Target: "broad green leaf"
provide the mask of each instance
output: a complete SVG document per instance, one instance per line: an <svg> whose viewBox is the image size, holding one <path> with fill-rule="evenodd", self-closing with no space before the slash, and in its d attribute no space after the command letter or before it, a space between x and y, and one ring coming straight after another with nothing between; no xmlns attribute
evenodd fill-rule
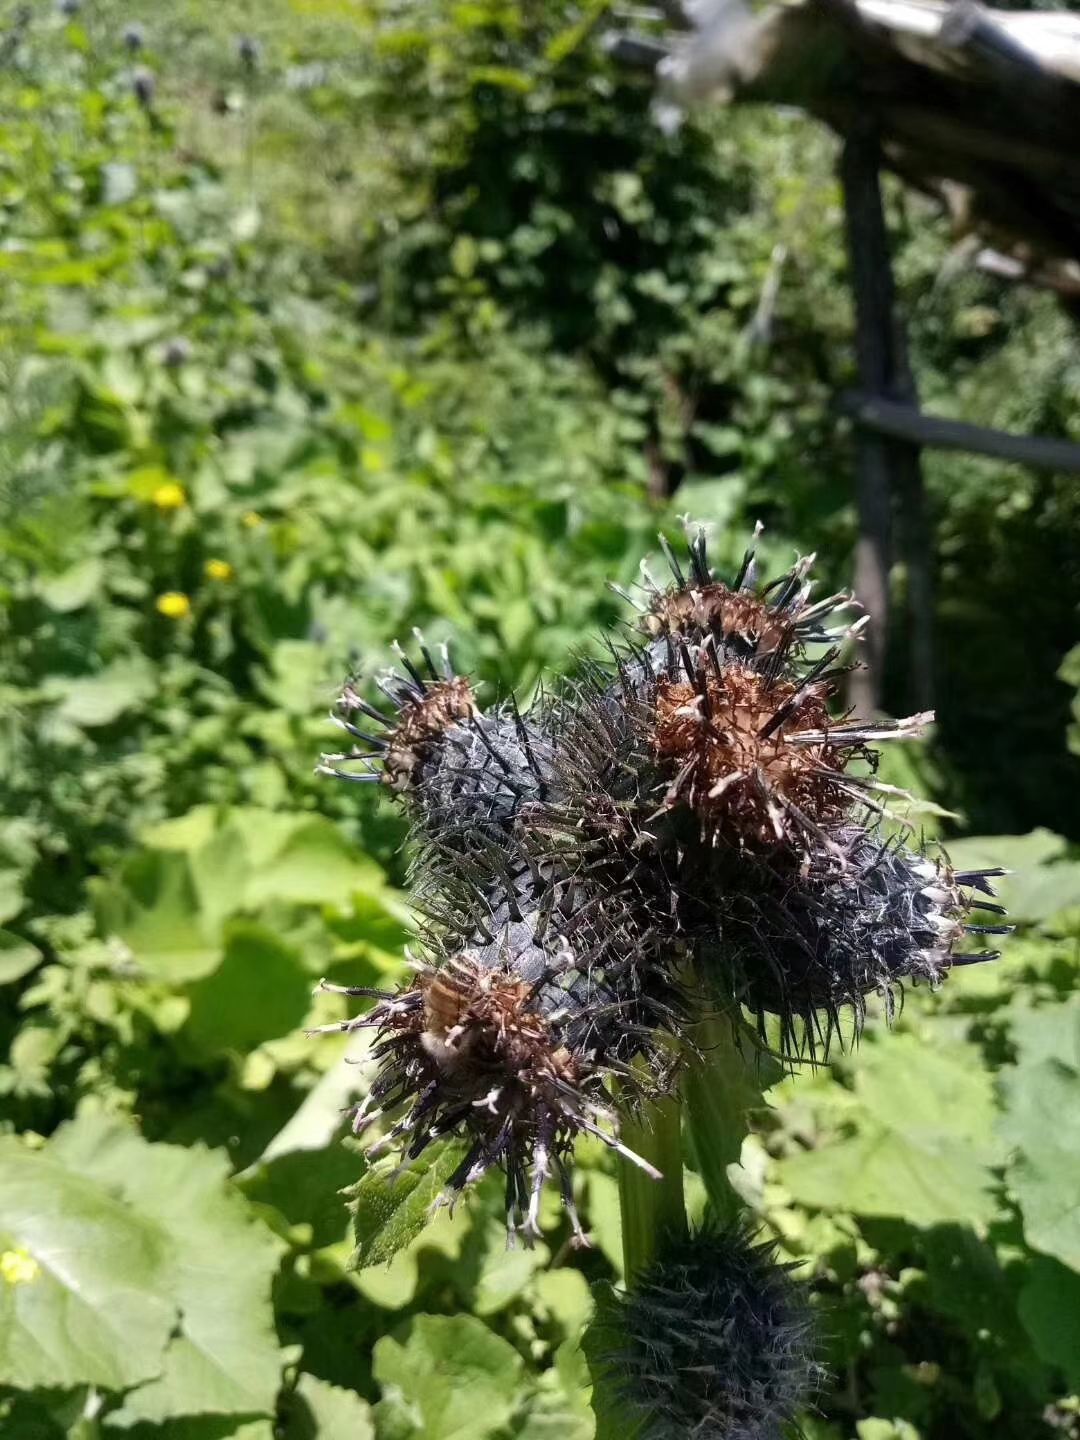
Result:
<svg viewBox="0 0 1080 1440"><path fill-rule="evenodd" d="M1054 1057L1022 1064L1002 1076L1001 1085L1004 1107L1000 1133L1017 1151L1007 1173L1007 1185L1018 1201L1029 1245L1080 1270L1080 1069Z"/></svg>
<svg viewBox="0 0 1080 1440"><path fill-rule="evenodd" d="M991 1176L982 1161L949 1136L914 1138L881 1127L781 1161L777 1168L779 1180L797 1203L827 1210L841 1209L865 1216L897 1217L915 1225L933 1225L947 1222L988 1224L996 1212Z"/></svg>
<svg viewBox="0 0 1080 1440"><path fill-rule="evenodd" d="M1008 907L1010 920L1035 924L1044 922L1063 910L1080 905L1080 863L1063 859L1067 841L1050 831L1038 827L1027 835L971 837L948 845L949 860L957 870L1001 866L1013 872L995 884L1002 902Z"/></svg>
<svg viewBox="0 0 1080 1440"><path fill-rule="evenodd" d="M346 1110L370 1085L375 1068L369 1058L372 1036L370 1030L351 1034L340 1057L311 1089L298 1109L268 1144L259 1159L258 1165L268 1164L290 1153L320 1150L329 1145L342 1128Z"/></svg>
<svg viewBox="0 0 1080 1440"><path fill-rule="evenodd" d="M79 1171L90 1185L107 1185L167 1237L168 1268L162 1290L179 1305L179 1327L165 1354L163 1374L126 1395L122 1413L126 1420L160 1421L170 1417L205 1414L272 1415L283 1369L270 1304L272 1282L284 1249L230 1182L226 1157L201 1148L148 1143L126 1127L100 1116L87 1116L60 1129L50 1147L68 1168Z"/></svg>
<svg viewBox="0 0 1080 1440"><path fill-rule="evenodd" d="M365 1400L354 1392L331 1384L308 1373L302 1373L287 1403L287 1419L281 1440L375 1440L375 1429L371 1408Z"/></svg>
<svg viewBox="0 0 1080 1440"><path fill-rule="evenodd" d="M0 873L0 924L19 916L24 906L23 873L15 868L1 868Z"/></svg>
<svg viewBox="0 0 1080 1440"><path fill-rule="evenodd" d="M111 724L128 711L140 705L152 695L155 683L153 669L144 658L139 656L114 662L95 676L69 679L54 676L48 686L58 700L57 713L60 719L84 728L95 728Z"/></svg>
<svg viewBox="0 0 1080 1440"><path fill-rule="evenodd" d="M302 1023L310 1002L311 981L296 950L267 928L252 921L236 920L228 924L224 939L224 958L213 974L193 985L189 992L191 1006L186 1031L193 1044L204 1053L247 1052L267 1040L287 1033Z"/></svg>
<svg viewBox="0 0 1080 1440"><path fill-rule="evenodd" d="M464 1148L460 1143L448 1142L441 1146L427 1149L404 1173L397 1174L400 1162L390 1156L373 1166L349 1193L350 1210L353 1216L356 1248L351 1264L356 1269L387 1263L421 1231L431 1218L435 1204L443 1193L446 1183L463 1158Z"/></svg>
<svg viewBox="0 0 1080 1440"><path fill-rule="evenodd" d="M957 1137L993 1152L1000 1150L993 1133L997 1114L991 1077L976 1047L954 1043L935 1045L933 1029L928 1026L925 1039L908 1034L883 1035L878 1042L863 1048L858 1055L853 1091L862 1108L883 1126L910 1134L943 1134Z"/></svg>
<svg viewBox="0 0 1080 1440"><path fill-rule="evenodd" d="M222 948L207 935L201 916L187 857L180 852L148 851L133 856L114 879L96 884L93 892L98 922L105 936L116 935L129 946L140 969L152 979L177 986L209 975L221 961Z"/></svg>
<svg viewBox="0 0 1080 1440"><path fill-rule="evenodd" d="M38 593L50 608L60 613L66 613L80 609L102 591L105 575L105 567L99 557L89 557L78 562L62 573L42 579L38 585Z"/></svg>
<svg viewBox="0 0 1080 1440"><path fill-rule="evenodd" d="M1044 1005L1024 1010L1014 1009L1011 1013L1011 1037L1020 1066L1053 1058L1080 1072L1080 995L1074 995L1065 1003L1054 1005Z"/></svg>
<svg viewBox="0 0 1080 1440"><path fill-rule="evenodd" d="M1028 1265L1018 1304L1019 1315L1039 1358L1061 1370L1074 1393L1080 1391L1080 1273L1051 1258L1035 1256Z"/></svg>
<svg viewBox="0 0 1080 1440"><path fill-rule="evenodd" d="M117 1390L144 1382L161 1372L166 1346L179 1313L170 1285L170 1240L157 1219L119 1197L108 1182L81 1174L54 1144L33 1152L12 1138L0 1139L0 1383L22 1388L91 1385Z"/></svg>
<svg viewBox="0 0 1080 1440"><path fill-rule="evenodd" d="M537 1271L547 1264L551 1254L545 1244L538 1242L527 1248L520 1246L512 1250L507 1250L505 1221L502 1216L490 1218L484 1223L477 1214L474 1225L484 1224L487 1234L480 1270L472 1296L472 1312L481 1317L493 1315L504 1309L523 1292Z"/></svg>
<svg viewBox="0 0 1080 1440"><path fill-rule="evenodd" d="M816 1148L782 1159L775 1168L778 1180L798 1203L826 1210L847 1210L858 1215L894 1217L923 1226L952 1222L988 1224L996 1212L992 1166L1004 1157L993 1130L994 1110L990 1078L974 1048L954 1044L947 1053L911 1035L888 1036L861 1051L854 1077L854 1104L839 1112L856 1133L822 1141Z"/></svg>
<svg viewBox="0 0 1080 1440"><path fill-rule="evenodd" d="M523 1364L516 1350L472 1316L416 1316L404 1341L385 1335L374 1346L373 1372L391 1406L407 1413L415 1440L481 1440L499 1431L510 1420Z"/></svg>
<svg viewBox="0 0 1080 1440"><path fill-rule="evenodd" d="M219 819L218 807L200 804L183 815L148 827L140 832L139 839L147 848L193 852L211 839L218 827Z"/></svg>
<svg viewBox="0 0 1080 1440"><path fill-rule="evenodd" d="M22 978L40 964L43 956L36 946L10 931L0 929L0 985L12 983Z"/></svg>
<svg viewBox="0 0 1080 1440"><path fill-rule="evenodd" d="M363 1158L344 1144L334 1143L321 1150L304 1150L282 1155L242 1178L242 1190L257 1205L273 1207L289 1225L303 1226L311 1235L311 1244L315 1249L348 1241L349 1218L342 1192L356 1181L364 1166Z"/></svg>
<svg viewBox="0 0 1080 1440"><path fill-rule="evenodd" d="M190 869L199 905L207 925L218 925L247 907L247 886L252 872L241 827L226 823L197 847L188 851Z"/></svg>
<svg viewBox="0 0 1080 1440"><path fill-rule="evenodd" d="M370 860L357 854L333 824L318 817L312 817L295 826L279 849L262 866L252 862L253 872L247 888L247 904L253 908L272 900L346 907L354 892L380 886L382 874Z"/></svg>

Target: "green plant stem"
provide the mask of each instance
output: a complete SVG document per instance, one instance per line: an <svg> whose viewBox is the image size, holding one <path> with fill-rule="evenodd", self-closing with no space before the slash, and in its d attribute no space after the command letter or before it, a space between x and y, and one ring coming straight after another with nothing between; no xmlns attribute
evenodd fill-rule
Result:
<svg viewBox="0 0 1080 1440"><path fill-rule="evenodd" d="M728 1179L728 1167L739 1161L744 1137L748 1132L747 1112L762 1105L761 1087L751 1060L739 1048L730 1020L718 1015L702 1022L696 1037L702 1056L688 1065L682 1087L695 1158L715 1217L723 1224L737 1218L740 1202Z"/></svg>
<svg viewBox="0 0 1080 1440"><path fill-rule="evenodd" d="M625 1277L628 1282L654 1259L662 1236L682 1237L686 1231L681 1134L681 1105L678 1097L671 1097L645 1106L636 1117L623 1123L620 1135L622 1143L661 1173L657 1180L624 1156L619 1159L619 1185Z"/></svg>

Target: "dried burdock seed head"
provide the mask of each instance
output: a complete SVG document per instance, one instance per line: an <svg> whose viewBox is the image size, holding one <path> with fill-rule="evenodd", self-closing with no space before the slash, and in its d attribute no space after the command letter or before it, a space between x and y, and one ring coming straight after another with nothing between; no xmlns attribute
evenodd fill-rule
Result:
<svg viewBox="0 0 1080 1440"><path fill-rule="evenodd" d="M780 846L803 851L829 844L828 832L866 800L864 777L847 778L846 770L856 756L872 764L867 740L914 735L933 717L925 713L889 725L863 726L831 721L829 705L832 650L801 680L780 679L744 663L722 663L714 645L708 641L693 654L683 646L683 674L658 677L656 688L654 748L672 777L664 798L665 806L686 805L698 817L706 840L762 849Z"/></svg>
<svg viewBox="0 0 1080 1440"><path fill-rule="evenodd" d="M383 783L405 798L427 837L469 848L474 832L478 841L511 824L520 802L544 794L548 748L543 728L521 714L512 700L485 714L480 711L470 681L455 673L445 646L439 650L439 664L419 633L415 632L421 661L415 664L399 646L395 646L402 669L376 676L374 682L390 705L389 713L365 699L354 680L346 684L331 718L356 742L349 752L323 755L317 771L358 783Z"/></svg>
<svg viewBox="0 0 1080 1440"><path fill-rule="evenodd" d="M970 925L967 918L973 908L1004 916L1004 911L990 899L972 899L970 888L992 897L991 880L1000 870L954 872L945 859L934 860L872 830L848 825L836 835L841 858L819 857L809 873L793 874L789 868L764 865L747 874L717 907L718 945L702 947L702 970L759 1017L763 1035L765 1014L781 1017L781 1048L788 1054L814 1060L826 1056L833 1039L842 1039L842 1019L847 1014L855 1038L862 1028L868 995L881 995L889 1021L907 984L940 985L952 967L996 959L997 951L971 951L965 947L968 934L1008 934L1008 924ZM725 891L722 877L716 876L716 891Z"/></svg>
<svg viewBox="0 0 1080 1440"><path fill-rule="evenodd" d="M579 883L542 876L525 867L474 893L459 920L453 910L458 897L452 878L429 897L435 927L429 958L415 963L415 975L394 994L347 988L343 993L374 996L376 1003L368 1012L331 1030L375 1029L376 1080L357 1116L358 1133L383 1117L395 1121L373 1149L399 1145L406 1163L446 1134L465 1137L467 1152L447 1185L447 1201L496 1165L505 1172L508 1228L536 1234L541 1191L547 1177L558 1175L575 1230L579 1235L570 1186L570 1153L577 1135L587 1133L636 1160L617 1140L617 1120L604 1082L615 1076L628 1084L635 1079L634 1058L645 1053L658 1080L664 1068L657 1028L675 1019L661 982L651 994L643 967L645 945L616 895L591 895ZM474 871L475 861L453 851L443 856L444 866Z"/></svg>
<svg viewBox="0 0 1080 1440"><path fill-rule="evenodd" d="M432 681L417 695L405 694L396 725L389 735L383 759L383 775L393 789L404 790L415 784L425 762L449 730L477 718L479 712L470 683L465 678L456 676Z"/></svg>
<svg viewBox="0 0 1080 1440"><path fill-rule="evenodd" d="M660 539L674 582L663 588L642 565L641 598L619 591L640 611L639 627L648 635L700 645L710 638L720 654L758 666L768 665L777 675L799 664L807 645L832 643L859 629L859 624L830 629L827 624L836 611L852 606L852 597L844 591L815 602L811 601L812 583L807 579L814 557L799 559L790 571L765 586L759 585L755 552L760 525L730 585L716 577L708 561L706 531L699 526L689 540L685 568L663 535Z"/></svg>
<svg viewBox="0 0 1080 1440"><path fill-rule="evenodd" d="M804 1291L776 1260L773 1246L753 1243L744 1229L708 1229L666 1248L625 1295L614 1297L601 1316L596 1348L601 1380L614 1391L638 1440L776 1440L807 1403L823 1375L814 1359L811 1317Z"/></svg>

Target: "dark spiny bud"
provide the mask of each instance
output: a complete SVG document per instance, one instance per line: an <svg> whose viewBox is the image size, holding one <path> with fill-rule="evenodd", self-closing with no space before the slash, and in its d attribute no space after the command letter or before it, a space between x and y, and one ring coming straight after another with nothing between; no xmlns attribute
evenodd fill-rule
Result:
<svg viewBox="0 0 1080 1440"><path fill-rule="evenodd" d="M652 1077L658 1082L665 1065L657 1031L677 1024L676 1002L661 976L651 976L647 944L626 898L522 865L509 867L502 853L487 855L498 879L485 885L476 859L453 852L424 857L429 876L421 901L428 918L428 954L415 963L416 974L393 993L348 988L342 993L374 997L371 1010L330 1030L375 1029L378 1075L355 1120L358 1134L383 1116L400 1117L373 1149L399 1144L406 1159L415 1158L432 1142L450 1133L466 1137L468 1153L448 1183L449 1199L496 1165L506 1171L508 1225L536 1234L541 1190L546 1178L557 1173L572 1216L568 1158L578 1134L589 1133L622 1152L606 1081L616 1075L626 1084L635 1083L634 1057L648 1055Z"/></svg>
<svg viewBox="0 0 1080 1440"><path fill-rule="evenodd" d="M134 73L132 79L133 92L140 105L145 109L149 109L153 106L156 92L156 77L154 72L145 67L140 67Z"/></svg>
<svg viewBox="0 0 1080 1440"><path fill-rule="evenodd" d="M726 885L720 873L711 882L726 899L718 908L717 943L699 946L703 972L760 1018L770 1014L781 1017L781 1044L785 1052L816 1058L840 1032L842 1013L851 1014L856 1036L862 1027L867 996L881 995L890 1020L906 984L940 985L952 967L997 958L997 952L964 950L967 934L1007 934L1008 925L972 926L966 920L972 907L1004 914L991 900L972 900L967 887L992 895L989 879L1004 872L990 870L955 873L944 859L933 859L873 830L850 825L838 833L839 858L822 854L805 874L766 864L741 874L739 886Z"/></svg>
<svg viewBox="0 0 1080 1440"><path fill-rule="evenodd" d="M512 702L483 715L469 680L455 673L444 645L438 661L417 633L422 662L415 664L396 646L403 670L376 677L375 683L391 706L390 713L364 699L353 681L341 693L332 719L356 742L348 752L323 756L318 771L360 783L383 783L406 799L423 832L443 844L455 841L466 848L510 827L522 802L545 794L549 745L541 726L523 716Z"/></svg>
<svg viewBox="0 0 1080 1440"><path fill-rule="evenodd" d="M246 69L253 70L257 68L261 57L261 45L257 39L249 35L245 35L238 38L236 45L237 55L240 62Z"/></svg>
<svg viewBox="0 0 1080 1440"><path fill-rule="evenodd" d="M127 50L133 54L141 51L145 43L145 32L143 26L137 23L132 23L124 27L122 34L122 42Z"/></svg>
<svg viewBox="0 0 1080 1440"><path fill-rule="evenodd" d="M638 1277L627 1294L613 1297L601 1317L595 1346L601 1383L611 1389L625 1412L628 1430L641 1440L776 1440L804 1406L822 1375L813 1357L811 1317L803 1290L776 1260L773 1246L753 1243L741 1227L705 1230L662 1251L660 1258Z"/></svg>
<svg viewBox="0 0 1080 1440"><path fill-rule="evenodd" d="M179 369L191 359L191 346L187 339L181 336L170 340L165 346L161 354L162 362L166 368L174 370Z"/></svg>
<svg viewBox="0 0 1080 1440"><path fill-rule="evenodd" d="M67 18L72 18L81 12L82 6L82 0L57 0L57 9L60 14Z"/></svg>

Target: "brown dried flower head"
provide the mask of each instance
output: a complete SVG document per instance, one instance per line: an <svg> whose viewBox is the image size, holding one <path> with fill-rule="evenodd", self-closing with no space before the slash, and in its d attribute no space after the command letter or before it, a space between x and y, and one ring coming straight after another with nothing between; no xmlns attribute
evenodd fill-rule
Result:
<svg viewBox="0 0 1080 1440"><path fill-rule="evenodd" d="M407 789L435 743L447 730L480 714L470 682L460 675L447 678L428 682L424 691L415 698L407 698L401 707L396 726L387 738L387 747L383 760L384 781L397 791Z"/></svg>
<svg viewBox="0 0 1080 1440"><path fill-rule="evenodd" d="M769 683L763 673L746 666L730 664L696 674L694 680L662 678L657 687L655 744L657 756L677 769L664 804L688 804L695 810L707 832L748 846L768 847L793 839L808 826L820 828L838 822L852 802L837 782L854 751L829 743L828 684Z"/></svg>

